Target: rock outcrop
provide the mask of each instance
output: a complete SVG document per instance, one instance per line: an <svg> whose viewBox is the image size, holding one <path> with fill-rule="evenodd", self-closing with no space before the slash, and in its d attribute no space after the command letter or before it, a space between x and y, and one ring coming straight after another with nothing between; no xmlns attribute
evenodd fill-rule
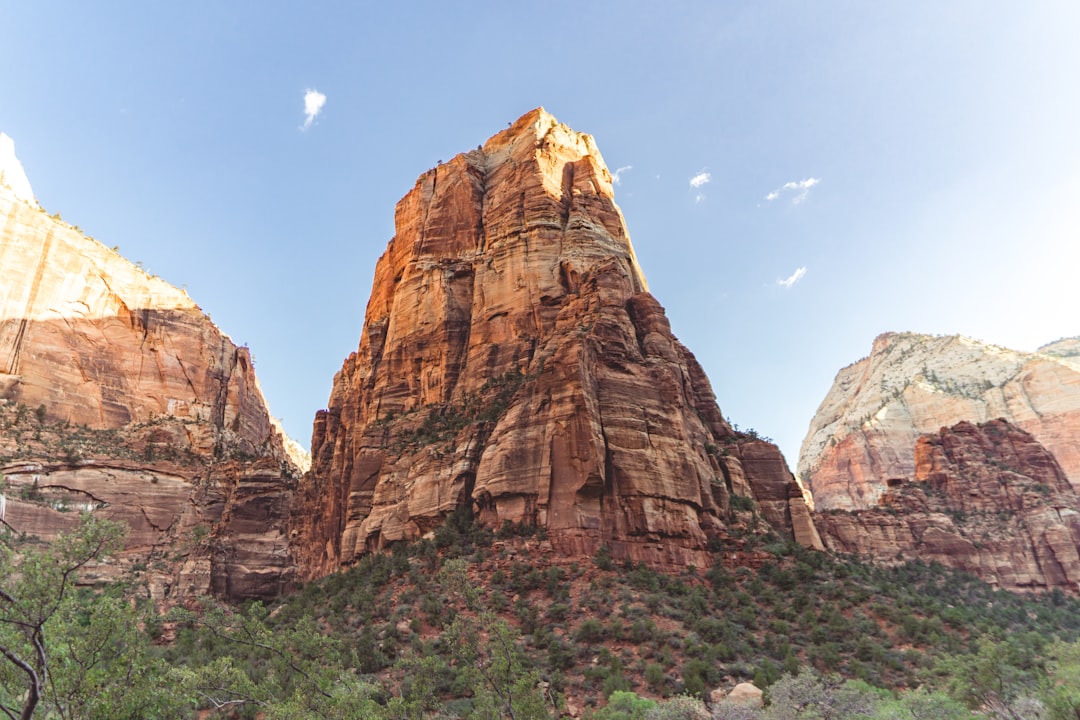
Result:
<svg viewBox="0 0 1080 720"><path fill-rule="evenodd" d="M1076 593L1080 585L1080 498L1051 453L1029 434L1001 419L977 425L965 422L919 437L914 447L914 471L911 477L890 479L875 508L852 511L835 510L817 513L814 518L829 549L858 554L886 564L919 559L971 572L990 583L1008 590L1061 589Z"/></svg>
<svg viewBox="0 0 1080 720"><path fill-rule="evenodd" d="M724 537L735 494L738 508L757 507L777 531L811 542L815 536L800 493L776 446L734 433L719 412L706 376L690 352L673 338L662 307L648 292L612 191L611 177L591 137L572 131L538 108L481 146L425 173L396 207L396 233L378 263L359 348L336 375L328 407L314 421L312 470L300 490L293 524L294 546L304 576L321 575L392 542L430 534L452 511L463 510L489 526L518 523L542 527L559 552L590 555L606 544L614 555L662 566L706 565L709 538Z"/></svg>
<svg viewBox="0 0 1080 720"><path fill-rule="evenodd" d="M156 594L216 592L231 599L278 594L292 575L285 532L291 477L299 475L298 459L286 452L286 440L267 410L246 348L237 348L183 292L148 273L38 206L6 136L0 142L5 184L0 187L0 266L5 270L0 289L0 471L6 479L6 522L15 530L50 537L76 522L79 510L90 510L127 521L131 529L120 569L136 567L149 574ZM7 181L15 177L22 190Z"/></svg>
<svg viewBox="0 0 1080 720"><path fill-rule="evenodd" d="M1030 433L1053 454L1074 487L1080 487L1080 364L1077 338L1063 339L1032 353L1017 352L957 336L938 337L906 333L889 333L876 338L871 355L840 371L812 421L800 453L799 478L811 492L817 509L856 509L874 507L891 480L914 476L916 440L922 435L964 421L979 423L1000 417Z"/></svg>

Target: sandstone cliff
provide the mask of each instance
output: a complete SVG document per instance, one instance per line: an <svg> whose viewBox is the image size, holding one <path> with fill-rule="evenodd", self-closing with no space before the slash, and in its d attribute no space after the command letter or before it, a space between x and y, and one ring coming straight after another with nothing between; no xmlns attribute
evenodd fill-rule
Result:
<svg viewBox="0 0 1080 720"><path fill-rule="evenodd" d="M876 338L871 355L840 371L812 421L800 453L799 474L804 485L810 489L817 509L853 509L874 507L892 478L912 478L915 470L915 446L919 436L962 421L983 422L1000 417L1030 433L1051 452L1075 487L1080 487L1080 365L1077 359L1077 338L1064 339L1033 353L1021 353L957 336L937 337L906 333L889 333Z"/></svg>
<svg viewBox="0 0 1080 720"><path fill-rule="evenodd" d="M216 592L230 598L276 595L291 576L285 533L290 477L300 473L265 405L247 349L236 347L182 291L151 275L37 206L6 135L0 147L4 184L0 186L0 266L5 270L0 289L0 472L6 479L6 522L16 530L48 537L76 522L78 510L91 510L127 521L132 528L121 566L150 573L155 594ZM18 178L18 188L5 181Z"/></svg>
<svg viewBox="0 0 1080 720"><path fill-rule="evenodd" d="M833 550L856 553L880 562L889 563L921 559L972 572L990 583L1009 590L1061 588L1076 593L1080 576L1080 499L1051 453L1027 433L1000 419L977 425L964 422L918 438L914 448L914 473L908 478L891 478L876 507L855 511L832 510L814 514L827 546Z"/></svg>
<svg viewBox="0 0 1080 720"><path fill-rule="evenodd" d="M705 375L689 351L674 339L661 306L648 292L612 191L611 177L591 137L572 131L538 108L483 145L425 173L396 207L396 233L378 263L359 347L336 376L328 407L314 421L312 471L301 488L293 523L294 545L305 576L324 574L366 552L430 532L459 507L490 526L519 522L542 527L560 552L592 554L606 543L614 555L661 565L708 564L707 542L725 535L733 494L745 497L780 532L811 544L817 540L799 490L774 445L736 435L723 419Z"/></svg>

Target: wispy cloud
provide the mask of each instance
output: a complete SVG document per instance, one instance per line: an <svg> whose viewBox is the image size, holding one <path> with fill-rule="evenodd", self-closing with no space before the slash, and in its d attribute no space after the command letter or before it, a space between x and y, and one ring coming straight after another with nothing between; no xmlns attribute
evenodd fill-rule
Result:
<svg viewBox="0 0 1080 720"><path fill-rule="evenodd" d="M306 130L311 126L316 118L321 112L326 102L326 95L314 89L306 89L304 96L304 106L305 120L301 129Z"/></svg>
<svg viewBox="0 0 1080 720"><path fill-rule="evenodd" d="M798 267L790 276L785 279L776 280L778 285L787 288L791 288L807 274L807 267Z"/></svg>
<svg viewBox="0 0 1080 720"><path fill-rule="evenodd" d="M689 180L690 187L696 189L701 187L710 182L711 178L711 174L703 170L702 171L693 176Z"/></svg>
<svg viewBox="0 0 1080 720"><path fill-rule="evenodd" d="M612 178L613 184L617 185L621 185L621 178L624 173L628 172L634 168L630 164L619 168L612 174Z"/></svg>
<svg viewBox="0 0 1080 720"><path fill-rule="evenodd" d="M789 193L793 193L791 204L798 204L804 201L812 188L822 181L818 178L811 177L800 181L796 181L788 182L765 196L766 202L772 202Z"/></svg>

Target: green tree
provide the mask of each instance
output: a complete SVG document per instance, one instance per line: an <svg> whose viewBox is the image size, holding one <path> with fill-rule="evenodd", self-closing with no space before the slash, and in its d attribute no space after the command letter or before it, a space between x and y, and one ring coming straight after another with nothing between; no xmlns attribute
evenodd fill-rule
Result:
<svg viewBox="0 0 1080 720"><path fill-rule="evenodd" d="M1054 720L1080 720L1080 642L1067 643L1057 642L1048 648L1047 676L1042 696L1046 706Z"/></svg>
<svg viewBox="0 0 1080 720"><path fill-rule="evenodd" d="M646 715L649 711L657 706L657 702L647 698L643 698L632 692L619 690L611 693L606 706L589 715L590 720L645 720Z"/></svg>
<svg viewBox="0 0 1080 720"><path fill-rule="evenodd" d="M748 704L721 701L712 707L712 720L763 720L764 716L764 711L760 708Z"/></svg>
<svg viewBox="0 0 1080 720"><path fill-rule="evenodd" d="M661 703L646 712L644 720L710 720L710 714L701 700L687 695L678 695Z"/></svg>
<svg viewBox="0 0 1080 720"><path fill-rule="evenodd" d="M768 689L769 704L766 710L767 720L837 720L850 717L867 717L872 715L877 705L877 695L865 683L847 682L837 675L822 675L807 666L794 676L785 675Z"/></svg>
<svg viewBox="0 0 1080 720"><path fill-rule="evenodd" d="M975 654L946 656L938 664L934 670L945 677L945 685L949 694L972 710L983 710L997 717L1024 720L1018 704L1029 689L1037 686L1042 674L1037 658L1030 644L1024 644L1025 638L1016 638L1006 641L983 636L980 640Z"/></svg>
<svg viewBox="0 0 1080 720"><path fill-rule="evenodd" d="M124 535L124 526L85 514L74 532L63 534L46 547L18 546L14 535L9 532L0 535L0 653L6 661L0 670L0 710L10 719L29 720L50 691L62 687L69 697L79 694L72 688L63 686L69 679L57 668L67 662L78 664L84 646L68 645L66 654L57 652L64 622L54 622L54 618L67 612L71 602L77 572L91 562L120 549ZM57 708L61 698L54 695L50 704ZM63 710L61 717L72 717Z"/></svg>
<svg viewBox="0 0 1080 720"><path fill-rule="evenodd" d="M874 714L875 720L964 720L972 717L971 713L961 704L944 693L923 688L902 692L896 699L882 697Z"/></svg>
<svg viewBox="0 0 1080 720"><path fill-rule="evenodd" d="M322 720L381 720L392 717L390 713L391 709L379 704L378 699L382 689L377 686L360 680L354 677L345 676L332 686L327 695L307 696L296 694L285 700L271 703L265 707L265 716L267 720L294 720L298 718L318 718Z"/></svg>
<svg viewBox="0 0 1080 720"><path fill-rule="evenodd" d="M202 664L192 663L177 671L185 693L195 698L199 706L220 711L258 711L272 717L299 717L328 718L352 717L341 713L341 707L351 699L365 706L371 695L369 686L355 680L355 675L345 668L341 643L321 632L313 618L303 616L286 627L269 627L267 609L259 602L243 610L235 610L204 598L205 611L199 615L183 610L174 611L173 619L198 628L205 644L217 656Z"/></svg>
<svg viewBox="0 0 1080 720"><path fill-rule="evenodd" d="M141 629L149 618L135 609L127 598L121 597L113 590L100 593L84 592L63 605L47 626L52 642L48 691L42 703L47 717L122 720L183 717L190 704L176 689L173 671L152 650L148 635ZM154 608L146 608L145 613L155 613Z"/></svg>
<svg viewBox="0 0 1080 720"><path fill-rule="evenodd" d="M555 703L543 691L539 674L529 666L527 657L518 644L519 635L504 620L485 610L477 616L459 614L446 632L445 636L461 671L471 676L470 684L475 688L474 709L469 716L470 720L538 720L551 718L550 709Z"/></svg>

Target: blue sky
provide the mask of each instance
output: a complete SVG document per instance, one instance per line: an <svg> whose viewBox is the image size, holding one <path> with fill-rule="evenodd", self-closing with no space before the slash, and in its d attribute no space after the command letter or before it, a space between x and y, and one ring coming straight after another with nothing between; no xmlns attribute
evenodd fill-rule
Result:
<svg viewBox="0 0 1080 720"><path fill-rule="evenodd" d="M346 2L8 2L0 15L0 130L11 136L41 204L188 292L236 342L249 345L272 410L295 438L307 444L314 412L326 403L334 374L357 343L375 263L391 236L394 204L427 168L481 142L538 104L577 130L593 133L612 172L623 167L616 194L652 292L666 308L674 331L705 366L725 415L778 441L793 467L809 421L839 368L867 354L874 336L888 330L958 333L1025 351L1079 331L1077 282L1080 246L1080 4L1073 2L548 2L544 3ZM304 96L310 88L326 100L306 128Z"/></svg>

